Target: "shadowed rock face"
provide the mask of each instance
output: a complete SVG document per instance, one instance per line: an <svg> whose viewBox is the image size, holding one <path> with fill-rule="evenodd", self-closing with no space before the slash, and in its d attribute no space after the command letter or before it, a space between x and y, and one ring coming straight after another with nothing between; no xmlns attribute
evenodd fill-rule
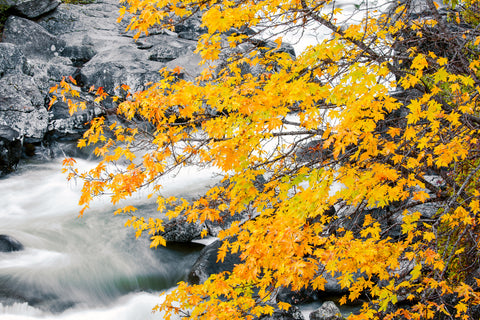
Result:
<svg viewBox="0 0 480 320"><path fill-rule="evenodd" d="M22 144L19 132L7 126L0 125L0 176L14 171L16 166L20 160L22 153Z"/></svg>
<svg viewBox="0 0 480 320"><path fill-rule="evenodd" d="M222 243L219 239L211 244L205 247L201 252L199 257L193 266L188 276L188 282L192 284L198 284L202 283L208 279L211 274L219 273L225 271L232 271L235 265L241 263L240 254L227 254L223 262L217 262L218 251Z"/></svg>
<svg viewBox="0 0 480 320"><path fill-rule="evenodd" d="M23 245L17 240L7 235L0 235L0 252L10 252L23 250Z"/></svg>

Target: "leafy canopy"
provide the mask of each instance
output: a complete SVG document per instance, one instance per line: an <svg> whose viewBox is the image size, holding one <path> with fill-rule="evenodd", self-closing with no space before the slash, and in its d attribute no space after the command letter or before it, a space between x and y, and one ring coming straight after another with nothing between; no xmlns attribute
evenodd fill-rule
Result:
<svg viewBox="0 0 480 320"><path fill-rule="evenodd" d="M160 211L172 218L183 214L189 222L220 221L243 211L246 221L236 222L218 235L224 240L218 258L219 262L229 253L240 253L242 261L233 271L213 275L199 286L182 283L156 309L165 311L168 316L179 313L193 319L251 319L290 306L275 299L281 287L324 289L326 274L334 275L348 292L340 302L364 301L361 313L348 319L393 319L474 318L480 300L478 283L480 202L479 173L479 52L480 34L471 17L479 14L475 3L450 3L443 10L432 0L393 2L379 9L364 2L354 7L355 20L334 1L288 0L126 0L120 16L130 18L128 29L146 34L152 25L168 28L199 14L207 32L200 37L197 49L206 67L195 80L184 80L180 69L161 71L164 79L118 101L117 114L94 119L78 146L94 145L101 162L91 171L79 172L71 159L65 160L66 172L83 180L82 213L96 195L108 194L115 204L148 185ZM194 201L162 196L161 177L184 166L213 166L224 174L224 183L211 187L205 195ZM315 42L294 59L282 45L282 32L287 29L300 35L305 29L331 33ZM159 233L164 229L162 219L146 218L129 206L116 211L131 216L126 224L150 235L154 247L165 242ZM64 96L75 92L66 80L60 85ZM108 95L99 87L96 100L99 104ZM257 181L260 175L266 181L259 187Z"/></svg>

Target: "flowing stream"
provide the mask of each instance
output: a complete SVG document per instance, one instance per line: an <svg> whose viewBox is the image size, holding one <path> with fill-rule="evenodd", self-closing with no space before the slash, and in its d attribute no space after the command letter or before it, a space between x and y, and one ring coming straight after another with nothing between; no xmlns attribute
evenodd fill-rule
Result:
<svg viewBox="0 0 480 320"><path fill-rule="evenodd" d="M83 217L78 217L78 202L81 186L67 181L61 171L61 161L22 164L17 172L0 180L0 233L16 238L25 246L23 251L0 253L0 319L113 319L117 320L148 319L162 319L161 314L151 314L151 308L161 301L161 293L175 286L178 281L184 280L189 269L195 261L202 246L195 245L150 249L147 237L135 239L134 230L124 227L127 216L113 216L114 207L105 199L95 202ZM211 172L187 172L166 183L165 192L175 194L195 194L201 187L213 181ZM141 195L132 200L144 213L155 212L155 207L148 204L146 197ZM81 160L80 166L87 167L93 164Z"/></svg>

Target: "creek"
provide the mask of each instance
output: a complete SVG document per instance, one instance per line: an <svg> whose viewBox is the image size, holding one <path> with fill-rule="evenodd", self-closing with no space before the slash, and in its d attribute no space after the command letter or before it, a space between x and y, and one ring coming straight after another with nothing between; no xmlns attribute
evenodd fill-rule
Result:
<svg viewBox="0 0 480 320"><path fill-rule="evenodd" d="M106 198L95 202L82 218L78 216L78 201L81 187L80 183L67 182L61 171L61 161L21 164L18 171L0 180L0 234L6 234L19 240L25 247L22 251L0 253L0 319L60 319L64 320L83 319L119 320L150 319L162 319L162 314L152 314L151 309L162 300L161 294L183 280L199 254L202 245L160 247L155 250L149 248L148 237L135 238L134 229L123 227L127 217L113 215L114 208ZM201 186L213 181L211 172L188 171L165 182L165 192L180 195L184 193L193 194L201 190ZM156 208L149 203L145 194L133 198L133 203L144 212L154 212ZM81 160L78 165L85 167L93 166L91 162Z"/></svg>

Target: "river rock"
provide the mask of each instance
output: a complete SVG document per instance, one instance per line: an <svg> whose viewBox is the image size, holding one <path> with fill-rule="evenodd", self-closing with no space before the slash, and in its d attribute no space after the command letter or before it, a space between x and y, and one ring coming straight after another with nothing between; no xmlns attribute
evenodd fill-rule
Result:
<svg viewBox="0 0 480 320"><path fill-rule="evenodd" d="M227 253L227 254L223 262L217 262L218 251L222 244L222 241L218 240L203 248L201 252L199 258L197 259L188 275L188 282L191 284L200 284L206 281L211 274L219 273L225 271L232 271L235 265L241 263L240 255L239 253L235 254Z"/></svg>
<svg viewBox="0 0 480 320"><path fill-rule="evenodd" d="M36 18L55 9L61 2L60 0L7 0L7 4L11 4L14 11L20 15L24 16L28 18Z"/></svg>
<svg viewBox="0 0 480 320"><path fill-rule="evenodd" d="M333 150L331 147L327 148L324 148L324 141L320 139L315 139L299 147L299 149L296 154L297 160L300 163L309 163L311 162L316 163L320 163L324 161L332 158L333 154Z"/></svg>
<svg viewBox="0 0 480 320"><path fill-rule="evenodd" d="M198 13L191 16L184 21L175 24L175 31L178 35L179 39L180 38L191 40L197 40L200 36L208 31L207 27L202 26L202 20L201 13Z"/></svg>
<svg viewBox="0 0 480 320"><path fill-rule="evenodd" d="M95 48L91 45L87 45L81 44L83 45L74 45L66 46L62 52L62 56L69 58L73 63L75 67L79 67L83 66L86 62L90 61L96 54Z"/></svg>
<svg viewBox="0 0 480 320"><path fill-rule="evenodd" d="M10 252L23 250L24 246L17 240L10 236L6 235L0 235L0 252Z"/></svg>
<svg viewBox="0 0 480 320"><path fill-rule="evenodd" d="M49 59L59 55L63 50L66 42L49 33L48 31L38 24L30 20L15 16L10 16L5 23L3 34L3 42L12 43L19 47L27 58L34 58Z"/></svg>
<svg viewBox="0 0 480 320"><path fill-rule="evenodd" d="M115 40L125 28L125 23L121 24L117 23L118 14L118 10L121 6L118 1L108 0L98 0L87 5L66 3L60 5L53 11L41 17L38 23L52 34L60 36L67 42L76 42L78 45L87 34L90 38L94 40L95 44L101 45L101 40L105 40L105 44L109 44ZM111 36L110 40L106 35Z"/></svg>
<svg viewBox="0 0 480 320"><path fill-rule="evenodd" d="M319 300L317 291L310 288L304 288L298 291L291 290L291 287L284 287L279 290L276 298L278 302L279 301L288 303L291 305L297 305L309 303Z"/></svg>
<svg viewBox="0 0 480 320"><path fill-rule="evenodd" d="M77 69L73 65L71 60L65 57L58 56L47 60L40 59L36 58L28 60L31 67L33 78L39 90L44 97L50 92L50 88L60 83L63 78L67 78L74 75Z"/></svg>
<svg viewBox="0 0 480 320"><path fill-rule="evenodd" d="M21 137L19 132L9 127L10 126L0 125L0 175L8 173L13 171L20 160L22 153L22 144Z"/></svg>
<svg viewBox="0 0 480 320"><path fill-rule="evenodd" d="M11 74L0 79L0 125L5 125L17 131L24 137L26 142L38 142L42 140L47 129L48 123L48 115L47 110L44 105L44 100L38 89L35 85L32 77L19 74Z"/></svg>
<svg viewBox="0 0 480 320"><path fill-rule="evenodd" d="M289 287L285 287L280 290L277 296L277 300L288 303L294 305L298 305L308 303L322 299L326 297L337 296L342 295L348 293L348 288L342 288L338 279L337 279L340 274L336 274L333 276L327 272L323 272L322 276L326 281L323 290L315 290L311 288L304 288L298 291L294 291ZM356 280L361 274L360 273L353 275Z"/></svg>
<svg viewBox="0 0 480 320"><path fill-rule="evenodd" d="M275 310L272 315L265 315L260 317L259 320L304 320L304 318L301 312L297 307L293 306L292 306L287 310Z"/></svg>
<svg viewBox="0 0 480 320"><path fill-rule="evenodd" d="M87 123L94 118L103 114L102 109L98 106L89 101L86 105L88 107L84 110L79 109L72 115L70 115L68 104L60 101L53 104L49 110L48 115L49 119L48 126L48 131L45 138L51 141L71 141L76 140L82 137L84 132L88 129ZM77 98L72 102L79 102Z"/></svg>
<svg viewBox="0 0 480 320"><path fill-rule="evenodd" d="M25 57L23 53L15 44L9 43L0 42L0 78L7 74L23 73L31 75L29 66Z"/></svg>
<svg viewBox="0 0 480 320"><path fill-rule="evenodd" d="M322 306L310 314L309 317L310 320L340 320L344 319L339 309L335 304L335 303L331 301L327 301L322 304Z"/></svg>
<svg viewBox="0 0 480 320"><path fill-rule="evenodd" d="M204 227L198 223L194 222L191 223L187 222L185 217L181 216L174 219L168 221L164 223L164 231L159 233L167 242L182 242L180 243L190 242L201 237L201 233Z"/></svg>
<svg viewBox="0 0 480 320"><path fill-rule="evenodd" d="M183 55L188 53L192 53L195 49L197 45L193 42L189 43L184 43L177 41L168 41L168 42L155 45L149 51L150 54L149 59L154 61L165 62L165 63L176 59Z"/></svg>
<svg viewBox="0 0 480 320"><path fill-rule="evenodd" d="M81 68L80 74L81 84L88 87L93 85L96 87L103 87L105 91L111 94L122 95L121 85L128 85L132 91L144 90L148 82L156 82L162 79L162 75L158 72L164 65L158 62L148 60L148 53L142 50L137 49L135 45L133 44L119 46L111 50L100 52Z"/></svg>

